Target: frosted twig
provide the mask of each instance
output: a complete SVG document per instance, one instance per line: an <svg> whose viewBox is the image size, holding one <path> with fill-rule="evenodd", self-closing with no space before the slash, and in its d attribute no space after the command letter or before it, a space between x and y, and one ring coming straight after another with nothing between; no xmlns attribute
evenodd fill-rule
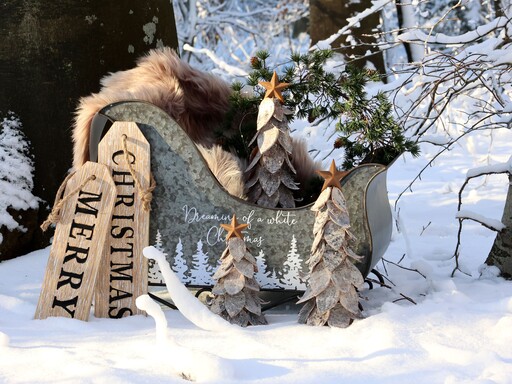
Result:
<svg viewBox="0 0 512 384"><path fill-rule="evenodd" d="M425 227L424 225L420 234L420 236L422 236L425 230L431 225L431 221L429 221L429 222Z"/></svg>
<svg viewBox="0 0 512 384"><path fill-rule="evenodd" d="M400 293L401 298L399 299L394 300L393 303L400 302L398 301L406 300L410 302L415 305L417 305L417 304L413 299L409 297L404 295L405 294Z"/></svg>

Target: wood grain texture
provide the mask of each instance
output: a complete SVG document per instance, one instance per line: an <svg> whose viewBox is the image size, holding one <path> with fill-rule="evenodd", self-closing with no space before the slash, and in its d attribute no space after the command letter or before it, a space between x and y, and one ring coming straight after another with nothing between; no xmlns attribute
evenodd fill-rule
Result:
<svg viewBox="0 0 512 384"><path fill-rule="evenodd" d="M116 186L117 194L111 224L108 230L104 252L96 285L95 300L95 317L119 318L130 315L144 313L136 307L135 301L138 296L147 293L147 283L148 267L147 260L142 253L143 248L149 245L149 224L150 212L142 208L142 196L136 181L131 174L124 154L123 135L126 135L126 146L135 176L144 191L150 186L150 145L134 122L115 122L100 143L98 151L98 162L106 165L110 168L113 181Z"/></svg>
<svg viewBox="0 0 512 384"><path fill-rule="evenodd" d="M95 179L89 181L78 191L70 196L61 209L61 217L57 225L51 250L35 315L35 319L43 319L49 317L68 317L87 321L90 313L95 283L99 268L106 236L109 230L115 198L115 186L107 167L98 163L86 162L68 182L64 193L64 197L79 188L90 175L95 175Z"/></svg>

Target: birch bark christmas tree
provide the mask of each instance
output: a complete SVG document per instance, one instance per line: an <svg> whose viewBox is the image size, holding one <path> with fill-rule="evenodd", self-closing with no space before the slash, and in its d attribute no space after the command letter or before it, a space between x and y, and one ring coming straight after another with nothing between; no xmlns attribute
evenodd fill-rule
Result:
<svg viewBox="0 0 512 384"><path fill-rule="evenodd" d="M290 84L279 82L275 71L270 82L260 82L267 90L264 98L259 107L257 122L257 132L250 144L257 142L257 146L252 152L246 172L249 172L247 186L249 200L261 206L270 207L295 208L295 202L292 191L298 189L295 179L296 172L291 162L290 157L292 153L292 144L286 114L290 112L285 109L282 104L284 100L280 92Z"/></svg>
<svg viewBox="0 0 512 384"><path fill-rule="evenodd" d="M238 224L234 215L231 224L220 224L228 232L226 239L227 246L220 258L221 264L212 278L216 281L212 291L214 296L210 309L215 313L234 324L244 327L251 325L255 325L268 324L261 310L261 300L258 295L260 288L254 277L255 272L257 271L256 260L247 249L241 231L249 225L245 224Z"/></svg>
<svg viewBox="0 0 512 384"><path fill-rule="evenodd" d="M311 256L307 263L310 269L310 275L306 291L298 303L304 303L299 314L299 323L304 323L310 325L327 325L337 327L348 327L355 318L363 318L359 308L359 300L357 290L365 280L353 263L361 259L348 247L348 241L354 236L349 232L350 222L345 199L341 191L340 181L348 172L337 171L334 160L329 171L317 171L325 180L321 194L312 208L316 215L313 231L315 237L312 245Z"/></svg>

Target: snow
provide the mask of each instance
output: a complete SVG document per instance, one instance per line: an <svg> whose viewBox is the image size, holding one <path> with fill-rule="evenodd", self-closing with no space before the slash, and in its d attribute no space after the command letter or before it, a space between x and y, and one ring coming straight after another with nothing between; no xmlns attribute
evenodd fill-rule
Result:
<svg viewBox="0 0 512 384"><path fill-rule="evenodd" d="M0 383L183 383L182 373L200 382L221 383L295 384L306 383L456 383L510 383L512 374L512 283L498 277L494 267L481 267L494 239L494 233L478 224L468 222L463 229L460 261L472 277L458 273L451 279L457 227L456 213L458 189L465 179L467 170L478 166L486 154L484 145L471 148L462 141L460 146L440 157L413 189L399 199L400 221L407 234L395 232L384 258L397 263L406 252L401 265L424 275L384 262L377 266L393 282L392 289L380 288L362 290L365 318L344 329L317 328L296 324L297 311L292 309L273 310L265 313L270 325L233 329L207 312L201 313L205 308L180 285L174 275L162 271L174 301L183 311L153 309L157 327L152 317L138 316L120 319L102 319L91 316L89 322L60 318L33 320L49 250L43 249L0 264ZM500 217L509 180L503 175L496 175L477 188L478 194L464 203L471 209L484 211L490 217ZM422 158L404 156L396 161L388 172L388 185L391 204L432 153L424 145ZM507 162L512 132L503 129L494 136L493 162ZM150 248L144 253L161 261L160 252ZM417 306L403 298L401 294L415 301ZM486 140L482 133L474 141ZM146 297L142 305L153 305Z"/></svg>
<svg viewBox="0 0 512 384"><path fill-rule="evenodd" d="M156 340L158 348L158 359L167 356L173 356L165 362L170 365L175 372L194 381L203 382L211 381L220 379L224 380L233 378L233 369L229 362L225 359L220 358L214 355L205 353L197 350L193 350L183 347L173 340L168 338L167 329L167 321L165 315L160 306L147 295L143 295L137 298L136 303L138 308L145 311L155 320L156 326Z"/></svg>
<svg viewBox="0 0 512 384"><path fill-rule="evenodd" d="M411 383L419 384L512 383L512 283L499 277L498 268L483 265L496 233L475 222L466 222L462 232L459 260L461 270L469 272L470 276L458 272L452 277L458 226L457 215L458 192L466 178L487 171L498 173L511 169L510 148L512 133L511 129L495 129L492 134L479 130L461 139L448 151L437 157L438 147L426 143L447 144L447 138L461 133L451 122L423 138L420 158L403 155L393 163L387 174L389 196L396 222L390 246L377 267L386 278L387 287L361 290L364 317L345 329L297 325L297 308L287 306L265 312L269 325L240 329L213 315L184 287L156 248L148 247L144 253L157 261L173 301L180 310L163 309L145 295L136 301L148 314L119 319L104 319L91 316L89 322L63 318L33 319L49 254L49 247L0 263L0 383L12 384L25 383L184 383L186 378L209 383L299 384L320 383L382 384ZM239 64L248 62L252 45L263 45L249 33L235 46L236 34L231 26L223 26L223 37L214 51L206 49L206 40L193 29L206 20L196 7L182 8L183 2L176 0L186 28L180 41L191 41L196 34L199 41L185 52L208 57L208 62L223 68L226 77L242 75L247 68L237 69ZM501 217L509 181L504 173L471 184L463 198L465 211L475 217ZM294 136L304 138L317 159L326 162L342 155L332 150L333 126L313 126L297 119L293 124ZM427 67L423 76L408 84L406 72L387 84L377 84L373 90L391 90L403 83L403 98L397 100L405 109L432 76ZM0 224L10 219L2 210L2 201L14 201L14 195L28 206L37 206L38 200L15 185L7 187L0 185ZM471 41L502 24L502 18L461 36L429 35L428 41L458 44ZM8 162L1 160L0 174L19 176L31 174L30 161L22 159L11 172ZM452 104L449 113L474 110L474 105L464 100ZM351 20L336 35L345 34L366 16L368 11ZM281 60L275 52L284 51L276 39L269 40L273 56ZM432 159L436 160L408 190L409 183ZM401 39L425 39L427 35L409 31ZM384 8L390 0L372 1L372 10ZM495 50L506 62L510 61L510 54L504 50ZM495 42L490 38L484 48L490 56ZM494 117L508 122L509 116L504 114ZM331 62L328 70L338 70L336 62ZM458 123L462 125L467 117L460 113ZM6 148L7 139L1 138L0 149ZM236 22L249 22L256 17L251 16ZM304 38L296 44L303 47L308 41ZM502 111L510 112L511 102Z"/></svg>
<svg viewBox="0 0 512 384"><path fill-rule="evenodd" d="M397 40L404 41L415 41L423 43L427 42L437 44L454 44L459 45L476 41L483 36L488 34L492 31L502 27L506 25L508 21L506 17L499 17L486 24L478 27L474 30L458 36L448 36L441 33L430 35L428 35L421 31L415 29L399 35Z"/></svg>
<svg viewBox="0 0 512 384"><path fill-rule="evenodd" d="M498 173L508 173L512 175L512 155L507 162L498 163L479 167L473 168L469 170L466 175L467 178L473 178L479 176L487 174Z"/></svg>
<svg viewBox="0 0 512 384"><path fill-rule="evenodd" d="M216 331L234 330L233 326L220 317L213 314L198 300L194 297L190 291L184 286L176 275L171 269L166 259L165 254L158 250L152 246L144 248L143 253L145 257L155 260L157 262L163 277L166 284L167 290L171 296L172 300L184 316L197 326L205 330Z"/></svg>
<svg viewBox="0 0 512 384"><path fill-rule="evenodd" d="M213 52L209 49L205 48L198 49L193 47L188 44L183 44L183 50L191 52L204 54L210 58L216 65L228 74L235 77L238 76L245 77L249 74L247 72L237 67L228 64L220 58Z"/></svg>

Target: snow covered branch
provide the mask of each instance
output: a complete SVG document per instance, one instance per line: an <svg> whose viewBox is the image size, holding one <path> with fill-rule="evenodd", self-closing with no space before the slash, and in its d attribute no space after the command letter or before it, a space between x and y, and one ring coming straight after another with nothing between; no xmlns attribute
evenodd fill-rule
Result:
<svg viewBox="0 0 512 384"><path fill-rule="evenodd" d="M395 207L403 194L412 188L413 184L421 179L423 172L434 164L435 160L473 132L503 128L510 128L512 124L512 100L510 96L512 80L512 44L506 30L510 25L511 18L503 16L471 31L457 36L438 34L427 35L420 31L410 31L401 35L426 44L430 51L421 62L412 64L404 68L398 75L395 81L386 85L386 89L391 92L395 111L401 124L409 135L419 143L426 143L440 148L434 155L400 194L395 203ZM438 51L433 51L435 45Z"/></svg>
<svg viewBox="0 0 512 384"><path fill-rule="evenodd" d="M182 57L193 65L207 71L218 69L218 74L229 79L236 76L244 76L243 68L249 69L250 58L259 50L264 49L271 51L272 56L277 57L279 52L290 48L297 49L292 42L291 37L294 23L308 14L307 0L282 1L278 0L259 1L239 0L200 0L196 1L182 0L173 0L179 43L183 50ZM295 43L303 44L298 38Z"/></svg>
<svg viewBox="0 0 512 384"><path fill-rule="evenodd" d="M456 217L460 221L467 220L471 220L476 222L489 229L494 231L499 232L507 227L499 220L488 218L483 215L474 212L469 210L461 210L457 212Z"/></svg>
<svg viewBox="0 0 512 384"><path fill-rule="evenodd" d="M401 34L396 38L400 41L415 42L423 44L434 44L457 45L462 45L472 43L484 37L505 27L510 21L507 17L499 17L490 22L464 34L456 36L449 36L443 33L431 34L427 34L417 29L408 31Z"/></svg>
<svg viewBox="0 0 512 384"><path fill-rule="evenodd" d="M348 23L337 32L332 35L326 39L320 41L310 48L311 50L324 49L331 49L331 44L341 36L349 33L351 29L358 26L361 22L363 20L369 16L378 13L388 4L394 2L391 0L377 0L372 2L372 6L368 8L362 12L353 17L347 19Z"/></svg>

